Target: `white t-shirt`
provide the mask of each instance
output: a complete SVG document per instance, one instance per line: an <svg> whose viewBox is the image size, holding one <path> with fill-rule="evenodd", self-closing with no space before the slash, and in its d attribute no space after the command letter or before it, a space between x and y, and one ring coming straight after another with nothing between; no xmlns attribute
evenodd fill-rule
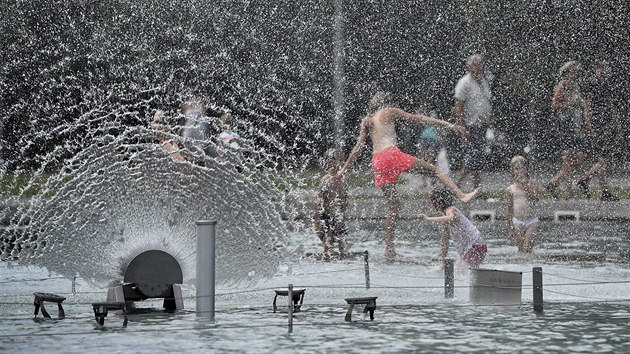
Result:
<svg viewBox="0 0 630 354"><path fill-rule="evenodd" d="M469 72L458 81L455 90L454 98L463 101L463 114L466 125L473 126L482 126L487 124L492 112L491 101L491 93L489 85L486 79L479 81L473 79Z"/></svg>

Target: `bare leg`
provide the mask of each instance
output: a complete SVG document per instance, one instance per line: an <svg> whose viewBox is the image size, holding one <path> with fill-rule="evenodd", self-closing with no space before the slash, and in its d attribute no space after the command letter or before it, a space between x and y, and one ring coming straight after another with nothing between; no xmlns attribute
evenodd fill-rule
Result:
<svg viewBox="0 0 630 354"><path fill-rule="evenodd" d="M549 181L550 184L558 184L558 183L567 181L570 175L570 173L572 169L571 164L567 155L566 155L564 156L563 157L563 161L561 167L555 175Z"/></svg>
<svg viewBox="0 0 630 354"><path fill-rule="evenodd" d="M523 251L527 253L531 253L534 245L535 235L538 228L539 224L535 224L533 225L532 225L526 229L523 235L522 243L522 247Z"/></svg>
<svg viewBox="0 0 630 354"><path fill-rule="evenodd" d="M599 183L602 190L607 189L607 169L611 161L612 160L610 156L601 156L595 164L586 172L579 178L578 183L584 191L588 191L588 185L590 181L596 174L599 178Z"/></svg>
<svg viewBox="0 0 630 354"><path fill-rule="evenodd" d="M329 253L333 248L334 238L334 233L332 229L329 229L326 234L325 247L325 252Z"/></svg>
<svg viewBox="0 0 630 354"><path fill-rule="evenodd" d="M395 184L393 183L389 183L382 186L381 187L387 199L388 209L385 221L385 258L391 259L396 256L394 244L394 238L395 224L399 213L400 205Z"/></svg>
<svg viewBox="0 0 630 354"><path fill-rule="evenodd" d="M548 181L547 188L555 195L553 196L558 197L556 189L559 183L563 182L567 183L569 194L572 193L571 188L571 179L574 172L579 166L583 163L584 157L583 153L575 150L568 150L563 153L563 160L562 165L560 169L553 178Z"/></svg>
<svg viewBox="0 0 630 354"><path fill-rule="evenodd" d="M421 173L430 174L434 175L437 180L442 184L453 192L462 202L466 203L472 200L478 193L478 189L476 189L472 192L468 193L463 193L459 188L441 169L422 160L416 158L412 167L412 170Z"/></svg>
<svg viewBox="0 0 630 354"><path fill-rule="evenodd" d="M456 177L455 178L455 183L459 186L467 175L471 172L470 171L467 167L462 167L457 173Z"/></svg>
<svg viewBox="0 0 630 354"><path fill-rule="evenodd" d="M472 172L473 178L473 185L475 189L479 189L481 185L481 175L479 171L474 171Z"/></svg>

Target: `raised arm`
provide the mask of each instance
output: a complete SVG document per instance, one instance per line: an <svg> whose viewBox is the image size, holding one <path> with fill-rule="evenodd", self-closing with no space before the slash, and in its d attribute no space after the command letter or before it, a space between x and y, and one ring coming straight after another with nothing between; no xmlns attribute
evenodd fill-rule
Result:
<svg viewBox="0 0 630 354"><path fill-rule="evenodd" d="M463 115L464 109L464 103L463 101L459 99L455 99L454 110L454 116L456 120L457 124L464 126L465 126L464 117L464 113Z"/></svg>
<svg viewBox="0 0 630 354"><path fill-rule="evenodd" d="M447 208L449 209L446 209L443 216L440 216L430 217L425 214L420 214L419 217L421 221L442 222L450 222L454 219L455 215L452 208Z"/></svg>
<svg viewBox="0 0 630 354"><path fill-rule="evenodd" d="M430 117L424 115L420 115L412 114L402 110L393 108L392 110L399 116L408 121L421 123L430 125L438 127L445 127L448 129L452 130L461 135L465 135L467 132L464 126L452 124L446 121Z"/></svg>
<svg viewBox="0 0 630 354"><path fill-rule="evenodd" d="M506 205L505 219L507 232L507 234L509 239L514 239L514 232L515 232L512 220L514 214L513 201L513 195L509 187L508 188L505 195Z"/></svg>
<svg viewBox="0 0 630 354"><path fill-rule="evenodd" d="M341 169L339 170L338 174L343 175L349 168L358 158L360 155L362 147L365 145L366 140L369 133L369 125L370 123L367 117L361 121L359 136L355 145Z"/></svg>

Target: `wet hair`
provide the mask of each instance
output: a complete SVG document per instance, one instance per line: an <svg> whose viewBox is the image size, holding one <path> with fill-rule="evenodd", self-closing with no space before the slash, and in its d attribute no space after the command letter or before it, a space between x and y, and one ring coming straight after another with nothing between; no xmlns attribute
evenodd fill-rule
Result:
<svg viewBox="0 0 630 354"><path fill-rule="evenodd" d="M520 164L525 165L526 165L527 161L526 160L523 156L519 155L515 155L511 160L511 167L513 168Z"/></svg>
<svg viewBox="0 0 630 354"><path fill-rule="evenodd" d="M335 161L335 162L340 161L344 158L342 151L336 148L329 148L325 153L323 159L324 166L325 166L329 163Z"/></svg>
<svg viewBox="0 0 630 354"><path fill-rule="evenodd" d="M444 212L445 210L453 205L454 196L452 192L445 188L440 187L433 190L430 195L430 200L437 210Z"/></svg>
<svg viewBox="0 0 630 354"><path fill-rule="evenodd" d="M223 113L220 117L220 121L224 124L228 125L232 125L234 121L234 120L233 116L229 113Z"/></svg>
<svg viewBox="0 0 630 354"><path fill-rule="evenodd" d="M512 175L514 176L514 170L518 167L522 167L520 166L527 168L527 161L524 157L520 155L516 155L511 159L511 163L510 163Z"/></svg>
<svg viewBox="0 0 630 354"><path fill-rule="evenodd" d="M567 75L572 72L578 72L580 71L582 67L580 63L576 61L573 60L565 62L561 67L560 66L559 73L561 77L565 77Z"/></svg>
<svg viewBox="0 0 630 354"><path fill-rule="evenodd" d="M476 61L484 62L483 61L483 57L479 54L474 54L470 56L469 56L466 62L467 66L468 67L469 67Z"/></svg>
<svg viewBox="0 0 630 354"><path fill-rule="evenodd" d="M373 114L379 110L386 107L391 107L393 104L392 99L390 93L383 91L378 91L373 96L368 104L368 114Z"/></svg>

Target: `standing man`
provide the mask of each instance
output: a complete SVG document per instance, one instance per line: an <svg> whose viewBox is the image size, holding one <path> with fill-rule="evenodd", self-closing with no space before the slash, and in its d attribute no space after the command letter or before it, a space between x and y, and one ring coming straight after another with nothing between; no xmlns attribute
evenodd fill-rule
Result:
<svg viewBox="0 0 630 354"><path fill-rule="evenodd" d="M445 127L461 134L465 128L435 118L411 114L400 109L392 107L388 94L379 91L371 100L368 107L368 115L361 120L358 140L342 168L338 171L338 175L344 175L349 168L359 158L362 148L370 137L372 145L372 166L376 186L381 188L387 200L388 209L385 221L385 258L393 261L396 257L394 246L394 235L395 223L400 210L400 201L396 189L396 183L400 175L407 171L421 173L435 177L438 181L452 191L455 196L465 203L473 199L478 192L463 193L451 179L443 173L441 169L425 161L402 152L397 146L396 121L403 121L413 122Z"/></svg>
<svg viewBox="0 0 630 354"><path fill-rule="evenodd" d="M484 166L485 135L488 128L493 127L490 85L485 77L482 57L476 54L469 57L467 61L467 73L458 82L455 88L455 97L454 113L457 125L465 127L467 131L463 152L464 156L462 167L456 175L455 182L459 185L468 174L472 174L474 189L480 188L481 182L480 172Z"/></svg>

